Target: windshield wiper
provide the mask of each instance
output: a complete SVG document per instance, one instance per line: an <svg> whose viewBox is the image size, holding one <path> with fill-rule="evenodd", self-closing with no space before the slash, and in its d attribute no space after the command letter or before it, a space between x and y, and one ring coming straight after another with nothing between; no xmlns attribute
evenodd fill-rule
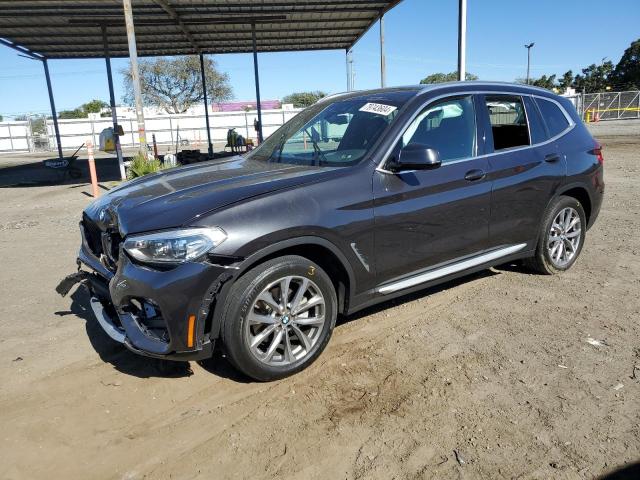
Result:
<svg viewBox="0 0 640 480"><path fill-rule="evenodd" d="M326 157L318 145L315 139L314 140L314 136L309 133L308 129L305 128L304 130L309 136L311 142L313 147L316 154L315 156L318 158L318 167L320 164L321 159L324 163L328 163L328 161ZM309 127L311 128L312 132L319 136L318 132L317 131L313 126Z"/></svg>
<svg viewBox="0 0 640 480"><path fill-rule="evenodd" d="M277 159L275 163L281 163L282 151L286 142L286 133L283 133L280 138L277 148L274 152L274 154L276 150L278 153ZM273 158L273 154L270 158L270 159Z"/></svg>

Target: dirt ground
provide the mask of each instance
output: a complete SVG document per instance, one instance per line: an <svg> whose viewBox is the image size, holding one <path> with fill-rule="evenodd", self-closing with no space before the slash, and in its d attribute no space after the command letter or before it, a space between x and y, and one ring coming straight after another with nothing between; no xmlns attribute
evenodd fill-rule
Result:
<svg viewBox="0 0 640 480"><path fill-rule="evenodd" d="M477 478L578 479L598 477L640 458L640 135L600 137L605 146L607 193L599 220L589 233L581 258L567 274L552 277L529 274L514 266L500 267L365 311L340 322L326 351L312 367L294 377L269 384L251 383L236 373L221 356L205 364L169 364L138 357L109 340L87 310L87 295L82 289L65 299L53 292L58 281L73 270L79 239L77 222L88 201L86 184L0 189L0 479L227 479L423 479L473 479Z"/></svg>

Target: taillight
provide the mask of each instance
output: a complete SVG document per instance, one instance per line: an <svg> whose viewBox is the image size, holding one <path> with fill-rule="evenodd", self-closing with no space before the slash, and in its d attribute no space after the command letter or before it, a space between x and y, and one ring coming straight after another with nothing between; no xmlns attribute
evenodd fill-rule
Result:
<svg viewBox="0 0 640 480"><path fill-rule="evenodd" d="M598 162L599 162L602 166L604 162L604 158L602 152L602 146L600 143L596 143L596 144L592 152L596 157Z"/></svg>

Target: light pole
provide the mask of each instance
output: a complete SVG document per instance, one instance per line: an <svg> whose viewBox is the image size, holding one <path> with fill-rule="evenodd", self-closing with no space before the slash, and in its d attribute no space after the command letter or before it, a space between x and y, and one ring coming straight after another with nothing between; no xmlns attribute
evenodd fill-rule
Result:
<svg viewBox="0 0 640 480"><path fill-rule="evenodd" d="M534 45L534 42L531 43L527 45L524 45L527 50L527 65L526 82L527 86L530 82L530 62L531 54L530 56L531 49Z"/></svg>

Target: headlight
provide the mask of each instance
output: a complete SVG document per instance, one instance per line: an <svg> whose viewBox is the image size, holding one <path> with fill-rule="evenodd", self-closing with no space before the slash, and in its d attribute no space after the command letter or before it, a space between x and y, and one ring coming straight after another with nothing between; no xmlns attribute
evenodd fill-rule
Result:
<svg viewBox="0 0 640 480"><path fill-rule="evenodd" d="M190 228L156 233L145 235L133 235L127 238L124 243L124 249L134 258L142 262L155 263L183 263L197 258L204 254L224 241L227 237L226 233L218 227L210 228Z"/></svg>

